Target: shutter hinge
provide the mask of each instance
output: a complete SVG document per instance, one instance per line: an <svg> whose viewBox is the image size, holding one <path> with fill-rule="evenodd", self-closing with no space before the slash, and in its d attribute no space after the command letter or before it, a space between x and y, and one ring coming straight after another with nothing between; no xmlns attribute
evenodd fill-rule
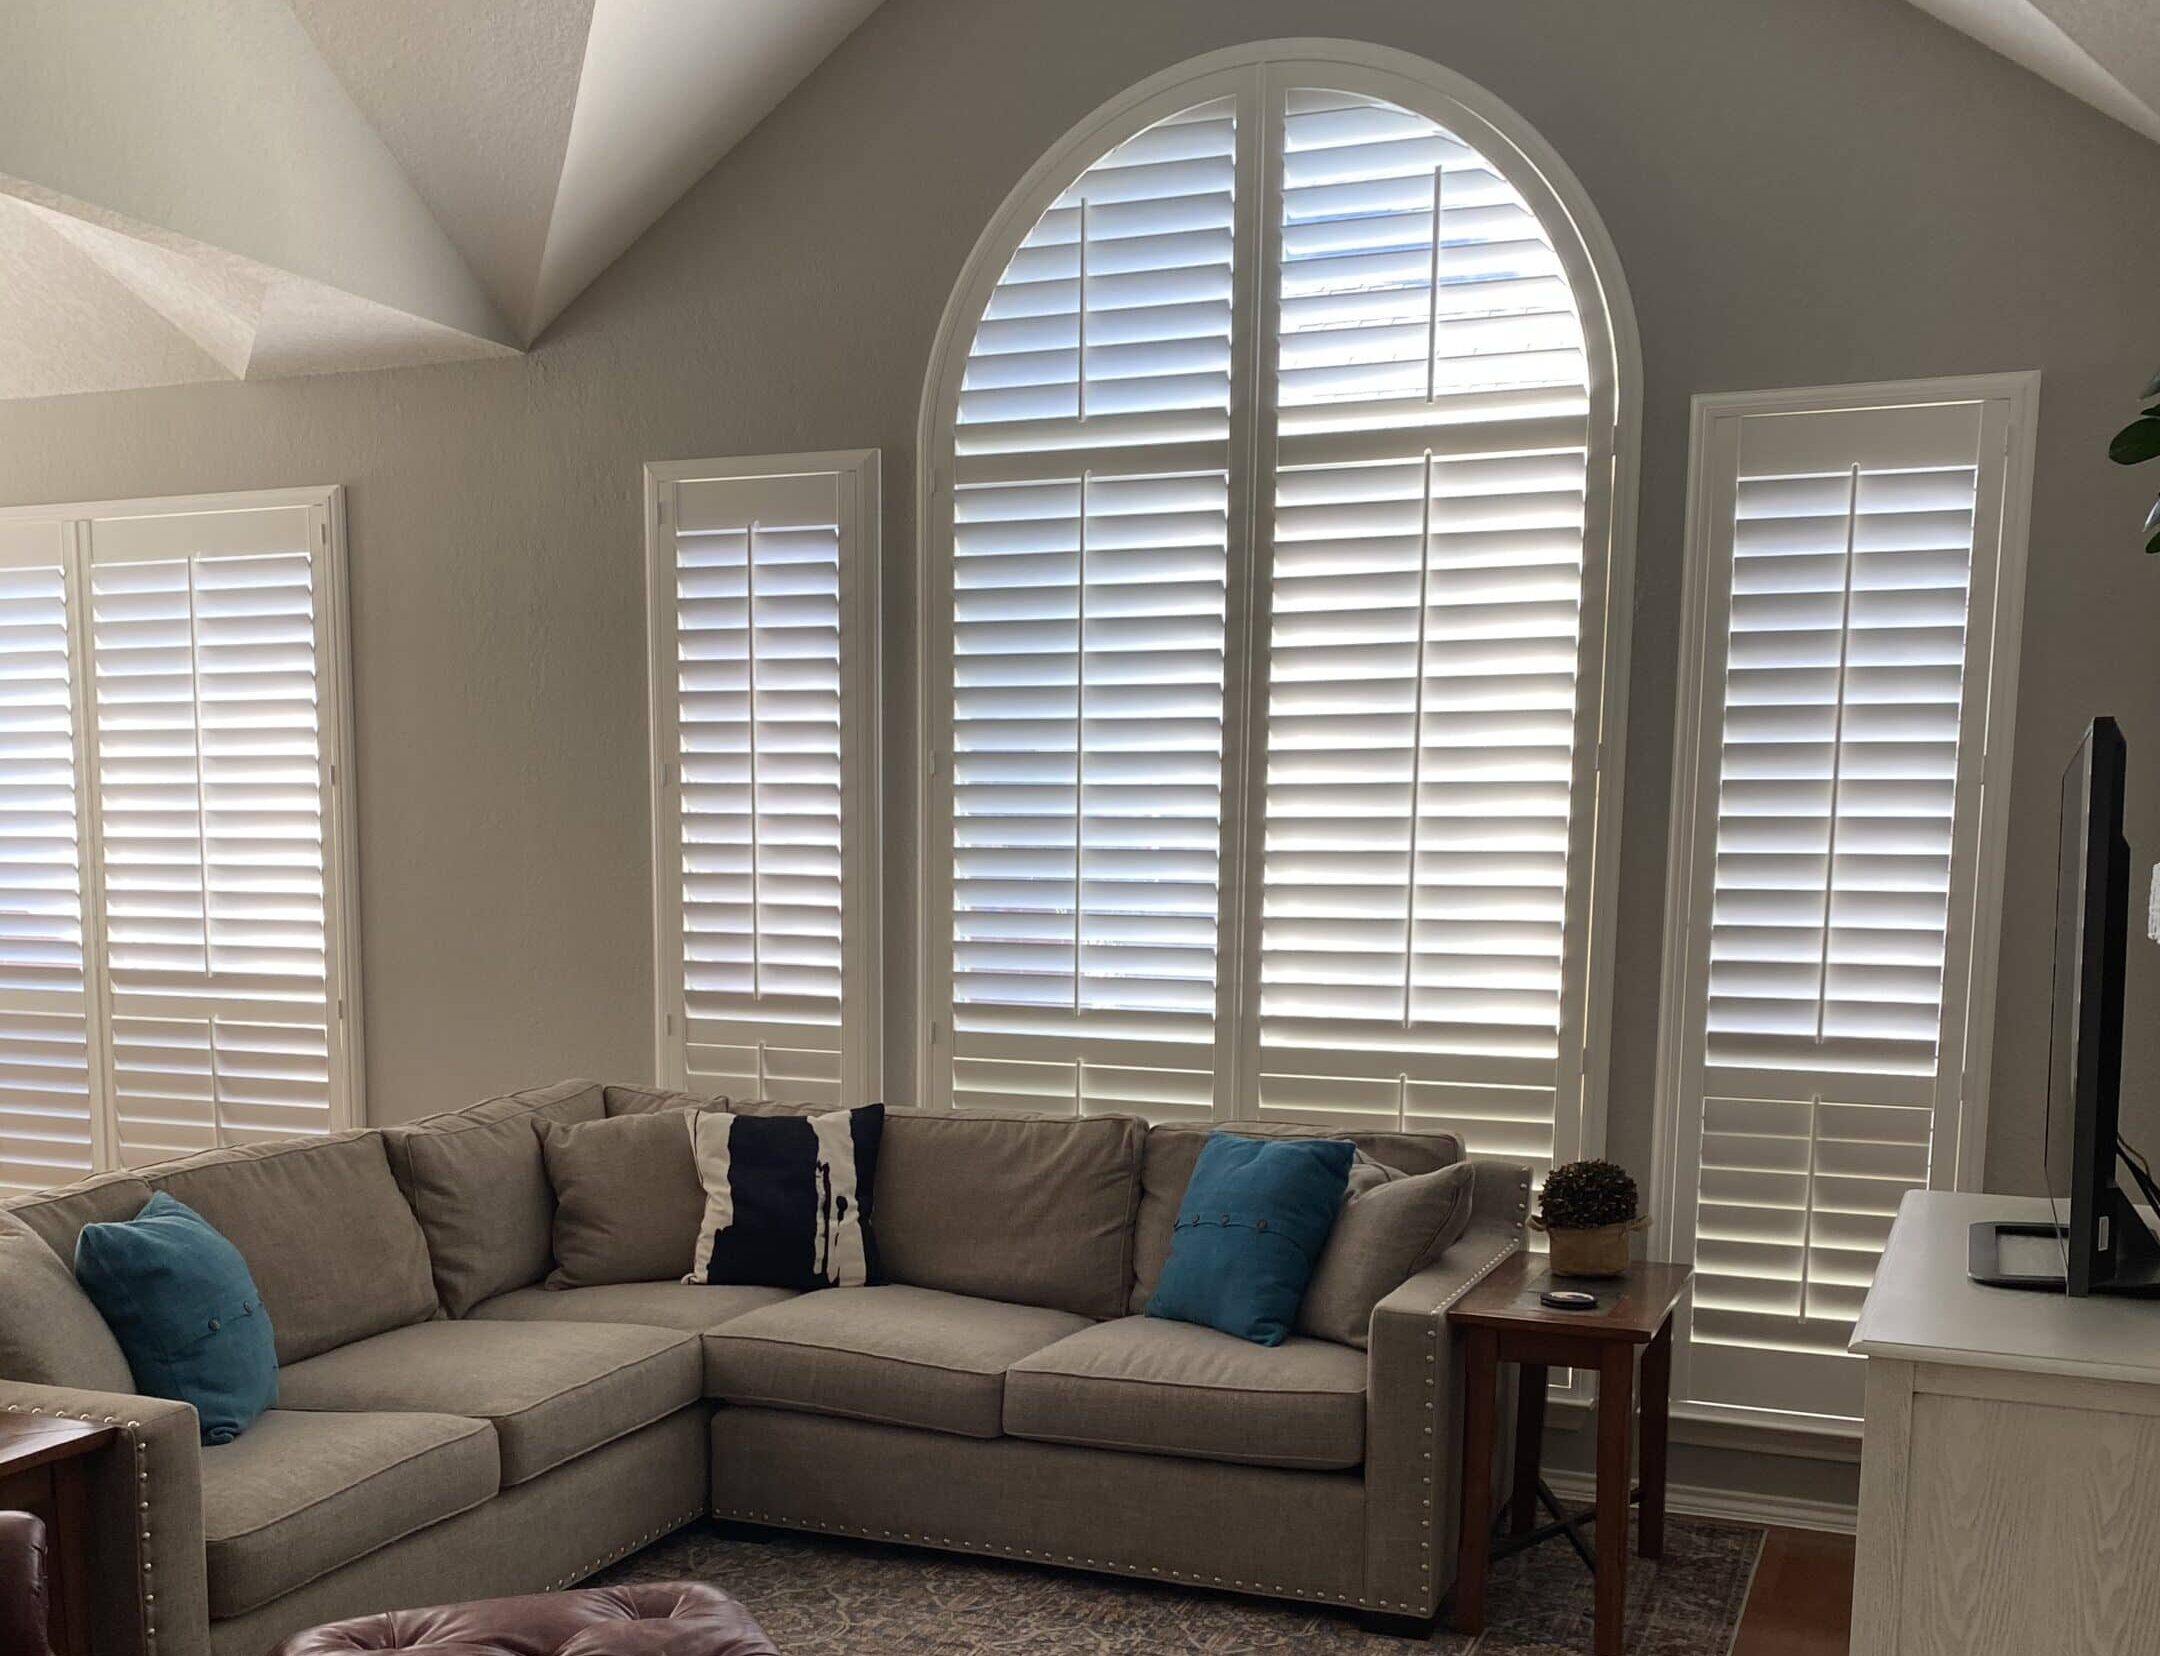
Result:
<svg viewBox="0 0 2160 1656"><path fill-rule="evenodd" d="M339 996L337 1003L336 1016L342 1022L346 1016L346 1002L344 996Z"/></svg>
<svg viewBox="0 0 2160 1656"><path fill-rule="evenodd" d="M676 1020L674 1014L668 1012L664 1017L664 1032L670 1036L676 1034Z"/></svg>
<svg viewBox="0 0 2160 1656"><path fill-rule="evenodd" d="M318 522L318 538L320 543L326 547L328 542L327 525L327 519Z"/></svg>
<svg viewBox="0 0 2160 1656"><path fill-rule="evenodd" d="M656 501L656 521L664 525L667 520L667 509L665 497L658 497Z"/></svg>
<svg viewBox="0 0 2160 1656"><path fill-rule="evenodd" d="M943 773L943 756L941 752L933 749L929 754L930 772L933 777Z"/></svg>
<svg viewBox="0 0 2160 1656"><path fill-rule="evenodd" d="M338 769L337 764L333 759L328 766L328 786L334 789L338 783Z"/></svg>
<svg viewBox="0 0 2160 1656"><path fill-rule="evenodd" d="M943 1040L942 1024L934 1019L929 1026L930 1043L934 1046L939 1045Z"/></svg>
<svg viewBox="0 0 2160 1656"><path fill-rule="evenodd" d="M933 493L941 495L950 493L952 486L951 472L949 468L941 466L933 470Z"/></svg>
<svg viewBox="0 0 2160 1656"><path fill-rule="evenodd" d="M674 785L676 766L671 762L663 762L661 769L661 780L663 788Z"/></svg>

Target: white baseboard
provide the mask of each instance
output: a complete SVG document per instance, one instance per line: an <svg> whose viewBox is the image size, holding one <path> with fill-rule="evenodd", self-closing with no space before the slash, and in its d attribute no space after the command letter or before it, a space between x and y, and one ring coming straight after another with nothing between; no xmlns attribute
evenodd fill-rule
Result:
<svg viewBox="0 0 2160 1656"><path fill-rule="evenodd" d="M1666 1491L1669 1513L1772 1527L1782 1527L1850 1534L1856 1533L1856 1508L1844 1504L1673 1484ZM1546 1480L1561 1501L1589 1505L1594 1498L1594 1480L1589 1474L1555 1469L1546 1472Z"/></svg>

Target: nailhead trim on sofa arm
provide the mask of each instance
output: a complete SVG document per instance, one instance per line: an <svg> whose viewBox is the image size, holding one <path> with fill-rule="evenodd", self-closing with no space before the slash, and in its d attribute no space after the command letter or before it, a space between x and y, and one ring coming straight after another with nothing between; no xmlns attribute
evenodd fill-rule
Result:
<svg viewBox="0 0 2160 1656"><path fill-rule="evenodd" d="M131 1525L132 1557L127 1563L144 1656L198 1656L209 1649L201 1535L188 1538L186 1516L192 1503L199 1531L199 1481L194 1494L153 1478L152 1437L169 1435L188 1469L199 1469L199 1428L193 1407L171 1401L0 1381L0 1411L13 1415L84 1422L117 1427L133 1486L126 1499L136 1521ZM183 1579L165 1582L165 1601L160 1601L155 1552L170 1534ZM93 1614L110 1602L106 1597L119 1585L108 1577L91 1581ZM116 1500L117 1491L97 1486L93 1472L92 1512Z"/></svg>
<svg viewBox="0 0 2160 1656"><path fill-rule="evenodd" d="M1523 1164L1480 1159L1477 1163L1472 1225L1440 1261L1392 1292L1375 1310L1370 1345L1375 1357L1368 1393L1366 1593L1359 1604L1424 1618L1436 1612L1451 1561L1434 1568L1435 1538L1444 1534L1451 1515L1438 1504L1460 1475L1452 1444L1434 1445L1451 1418L1456 1387L1441 1389L1441 1361L1448 1358L1451 1377L1457 1367L1448 1334L1448 1314L1454 1303L1525 1246L1531 1170ZM1394 1399L1382 1395L1384 1323L1416 1322L1415 1337L1422 1346L1422 1395L1418 1403L1417 1464L1417 1570L1414 1589L1400 1577L1408 1561L1384 1569L1378 1540L1389 1532L1387 1514L1373 1510L1382 1496L1375 1479L1387 1476L1384 1411ZM1444 1466L1453 1476L1437 1477Z"/></svg>

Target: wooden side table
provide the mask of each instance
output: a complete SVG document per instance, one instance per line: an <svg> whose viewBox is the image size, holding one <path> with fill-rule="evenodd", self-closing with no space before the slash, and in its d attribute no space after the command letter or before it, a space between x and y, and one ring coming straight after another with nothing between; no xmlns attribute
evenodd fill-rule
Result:
<svg viewBox="0 0 2160 1656"><path fill-rule="evenodd" d="M1500 1363L1519 1365L1519 1394L1508 1534L1497 1543L1504 1554L1564 1534L1592 1567L1595 1579L1594 1656L1619 1656L1622 1651L1629 1508L1640 1503L1638 1550L1647 1559L1662 1555L1672 1316L1692 1277L1689 1266L1636 1262L1622 1278L1554 1279L1541 1257L1523 1253L1501 1265L1453 1306L1449 1320L1466 1331L1467 1384L1459 1562L1453 1600L1456 1632L1483 1631L1487 1577L1496 1544L1493 1532L1493 1453ZM1537 1476L1549 1369L1554 1366L1583 1369L1598 1374L1596 1506L1586 1513L1565 1514ZM1541 1305L1540 1293L1554 1287L1596 1292L1596 1310L1566 1312ZM1631 1490L1631 1432L1637 1351L1643 1353L1640 1398L1641 1478L1639 1490ZM1542 1497L1555 1521L1538 1527L1535 1508ZM1595 1555L1580 1533L1585 1520L1594 1523Z"/></svg>
<svg viewBox="0 0 2160 1656"><path fill-rule="evenodd" d="M48 1538L50 1643L58 1656L91 1656L87 1567L93 1542L87 1492L87 1473L93 1456L109 1449L120 1435L116 1426L64 1418L0 1414L0 1509L30 1511L45 1523Z"/></svg>

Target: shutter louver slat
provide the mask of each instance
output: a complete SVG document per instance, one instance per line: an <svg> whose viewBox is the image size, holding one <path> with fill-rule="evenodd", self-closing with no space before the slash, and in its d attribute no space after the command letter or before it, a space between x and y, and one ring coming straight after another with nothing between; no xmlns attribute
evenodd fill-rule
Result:
<svg viewBox="0 0 2160 1656"><path fill-rule="evenodd" d="M1857 1416L1859 1369L1844 1350L1901 1196L1930 1182L1965 769L1975 761L1964 732L1976 514L1981 483L1979 405L1969 404L1742 419L1730 536L1719 726L1702 737L1717 766L1707 914L1691 945L1700 998L1701 1140L1694 1201L1696 1280L1689 1363L1691 1394L1704 1401Z"/></svg>
<svg viewBox="0 0 2160 1656"><path fill-rule="evenodd" d="M294 510L174 519L197 552L139 562L107 558L103 524L94 525L90 588L90 648L99 759L97 798L103 857L117 1155L131 1166L205 1148L327 1131L332 1122L323 777L318 692L318 607L306 512ZM283 550L225 553L227 522L248 546L273 543ZM148 531L122 528L112 537L123 554Z"/></svg>
<svg viewBox="0 0 2160 1656"><path fill-rule="evenodd" d="M57 528L38 524L20 533L22 562L0 564L0 1197L82 1178L94 1168L74 720L71 693L68 599ZM17 536L0 525L0 549L15 555Z"/></svg>
<svg viewBox="0 0 2160 1656"><path fill-rule="evenodd" d="M1411 1121L1461 1131L1473 1152L1522 1156L1542 1171L1553 1151L1573 811L1588 452L1586 359L1576 307L1547 234L1516 190L1476 151L1422 116L1343 93L1291 91L1285 132L1278 388L1282 439L1276 476L1261 903L1258 1106L1263 1114Z"/></svg>
<svg viewBox="0 0 2160 1656"><path fill-rule="evenodd" d="M841 659L841 527L833 474L718 480L680 486L673 560L677 759L680 769L682 1051L687 1080L724 1095L838 1104L843 1090L844 802Z"/></svg>

